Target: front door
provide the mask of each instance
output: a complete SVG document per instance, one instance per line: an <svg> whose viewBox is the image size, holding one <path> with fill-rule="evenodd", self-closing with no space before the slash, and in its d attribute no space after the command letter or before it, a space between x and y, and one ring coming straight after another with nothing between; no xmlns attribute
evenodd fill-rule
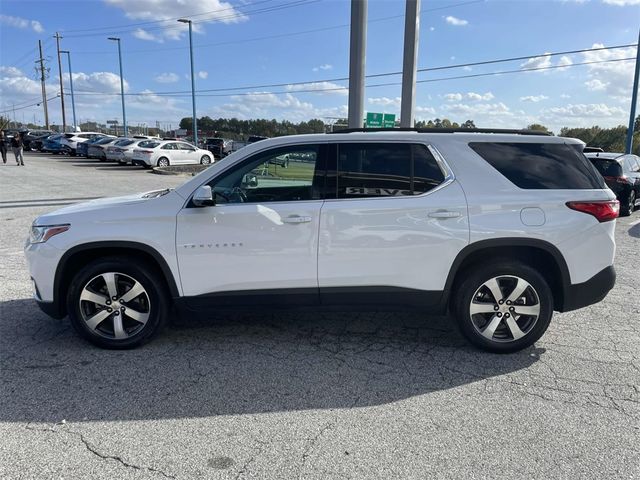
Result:
<svg viewBox="0 0 640 480"><path fill-rule="evenodd" d="M303 303L317 299L317 261L320 212L323 201L320 186L324 178L324 164L325 146L314 144L272 148L255 154L209 181L216 202L215 206L197 208L189 204L178 214L176 243L181 280L185 296L191 297L192 304L202 301L213 305L245 302L270 304L277 303ZM283 168L281 159L286 155L289 160L287 167Z"/></svg>

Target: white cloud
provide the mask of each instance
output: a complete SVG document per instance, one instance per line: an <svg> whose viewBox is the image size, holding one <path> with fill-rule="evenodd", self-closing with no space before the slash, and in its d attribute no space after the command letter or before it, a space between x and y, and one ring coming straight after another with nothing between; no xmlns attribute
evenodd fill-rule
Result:
<svg viewBox="0 0 640 480"><path fill-rule="evenodd" d="M19 77L23 76L23 72L17 68L12 66L0 66L0 76L5 77Z"/></svg>
<svg viewBox="0 0 640 480"><path fill-rule="evenodd" d="M332 82L322 81L324 82L313 82L301 84L289 85L285 86L287 90L292 92L301 91L311 91L314 93L330 95L339 95L344 96L348 95L348 88Z"/></svg>
<svg viewBox="0 0 640 480"><path fill-rule="evenodd" d="M631 95L634 66L634 60L629 61L616 61L605 63L600 63L588 65L588 75L589 79L586 83L588 88L592 90L601 91L614 98L619 99L628 99ZM617 60L624 58L635 58L636 54L636 47L625 48L610 50L601 50L586 52L582 54L584 62L599 62ZM604 44L593 44L592 48L602 48Z"/></svg>
<svg viewBox="0 0 640 480"><path fill-rule="evenodd" d="M566 56L561 56L559 60L557 65L562 67L567 66L569 66L573 64L573 62L570 57Z"/></svg>
<svg viewBox="0 0 640 480"><path fill-rule="evenodd" d="M454 26L464 26L468 25L469 22L466 20L457 18L453 16L447 16L445 19L446 23L447 23Z"/></svg>
<svg viewBox="0 0 640 480"><path fill-rule="evenodd" d="M77 73L73 73L74 90L78 92L97 92L120 93L120 76L111 72L94 72L89 74L81 72ZM123 83L125 92L129 92L129 85L125 78ZM64 81L68 81L68 73L64 73L63 76Z"/></svg>
<svg viewBox="0 0 640 480"><path fill-rule="evenodd" d="M401 103L401 98L399 97L392 98L386 97L373 97L367 99L368 103L372 105L377 105L385 107L394 107L399 110Z"/></svg>
<svg viewBox="0 0 640 480"><path fill-rule="evenodd" d="M473 92L469 92L465 93L449 93L444 95L445 100L452 102L453 100L458 102L464 99L472 101L490 101L496 97L490 92L486 92L485 94L481 94Z"/></svg>
<svg viewBox="0 0 640 480"><path fill-rule="evenodd" d="M106 3L123 11L126 17L133 20L146 20L155 21L160 20L167 21L154 33L141 29L133 34L143 40L159 41L163 39L176 40L181 38L188 30L187 24L177 22L175 18L181 15L187 18L191 15L199 13L208 12L207 14L196 17L197 23L192 24L194 32L201 33L203 29L203 24L219 22L230 24L247 20L247 16L243 14L230 3L222 0L201 0L197 2L189 2L185 0L106 0Z"/></svg>
<svg viewBox="0 0 640 480"><path fill-rule="evenodd" d="M549 53L545 52L544 56L533 57L528 59L528 60L521 64L521 67L525 69L532 68L548 67L552 65L551 58Z"/></svg>
<svg viewBox="0 0 640 480"><path fill-rule="evenodd" d="M602 81L596 78L593 79L585 82L584 83L590 91L601 91L605 90L608 84L608 83Z"/></svg>
<svg viewBox="0 0 640 480"><path fill-rule="evenodd" d="M557 117L564 118L568 117L584 119L615 117L624 117L625 113L625 110L619 107L610 107L603 103L598 104L571 104L561 107L553 107L543 110L542 113L548 117Z"/></svg>
<svg viewBox="0 0 640 480"><path fill-rule="evenodd" d="M180 78L178 74L170 72L166 72L158 75L154 78L155 81L159 83L173 83L178 82Z"/></svg>
<svg viewBox="0 0 640 480"><path fill-rule="evenodd" d="M201 79L207 79L208 77L208 72L206 71L199 71L198 73L198 77Z"/></svg>
<svg viewBox="0 0 640 480"><path fill-rule="evenodd" d="M430 28L429 26L429 31L433 32L434 30L435 32L435 27L431 26Z"/></svg>
<svg viewBox="0 0 640 480"><path fill-rule="evenodd" d="M44 29L42 25L39 21L26 19L19 17L1 14L0 17L0 24L3 24L17 28L24 29L30 29L37 33L43 33Z"/></svg>
<svg viewBox="0 0 640 480"><path fill-rule="evenodd" d="M442 108L451 113L473 119L478 116L513 116L513 114L507 105L501 102L491 104L487 103L471 104L464 104L462 103L450 105L446 105Z"/></svg>
<svg viewBox="0 0 640 480"><path fill-rule="evenodd" d="M560 95L560 98L564 99L568 99L571 98L571 95L564 93Z"/></svg>
<svg viewBox="0 0 640 480"><path fill-rule="evenodd" d="M326 71L331 70L333 69L333 65L329 64L323 64L316 67L312 68L312 71L316 72L321 71Z"/></svg>
<svg viewBox="0 0 640 480"><path fill-rule="evenodd" d="M159 43L163 43L164 42L163 38L155 35L141 28L137 28L133 33L133 36L141 40L150 41L154 41Z"/></svg>
<svg viewBox="0 0 640 480"><path fill-rule="evenodd" d="M537 103L544 100L548 100L546 99L550 98L544 95L529 95L531 96L526 96L520 97L520 101L524 102L528 102Z"/></svg>
<svg viewBox="0 0 640 480"><path fill-rule="evenodd" d="M415 113L417 117L421 117L418 119L424 119L426 115L431 116L432 116L436 115L436 111L435 109L431 107L421 106L416 106L415 109Z"/></svg>
<svg viewBox="0 0 640 480"><path fill-rule="evenodd" d="M625 6L638 5L640 4L640 0L601 0L604 2L602 3L618 6Z"/></svg>

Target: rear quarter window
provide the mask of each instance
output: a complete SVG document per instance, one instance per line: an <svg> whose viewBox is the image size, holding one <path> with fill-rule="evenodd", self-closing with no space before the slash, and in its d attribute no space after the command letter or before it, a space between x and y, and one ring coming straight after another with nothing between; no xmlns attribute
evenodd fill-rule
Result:
<svg viewBox="0 0 640 480"><path fill-rule="evenodd" d="M621 165L617 161L613 160L595 159L591 159L592 164L593 164L600 174L604 177L608 176L613 177L621 176L623 172Z"/></svg>
<svg viewBox="0 0 640 480"><path fill-rule="evenodd" d="M523 189L598 189L605 188L603 180L599 178L584 156L565 144L544 143L470 142L469 147L515 185Z"/></svg>

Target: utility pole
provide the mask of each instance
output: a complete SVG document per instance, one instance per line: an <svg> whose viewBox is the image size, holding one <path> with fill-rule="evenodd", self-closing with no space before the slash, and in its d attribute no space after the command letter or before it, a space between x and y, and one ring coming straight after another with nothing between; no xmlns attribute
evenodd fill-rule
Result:
<svg viewBox="0 0 640 480"><path fill-rule="evenodd" d="M125 137L128 136L128 129L127 125L125 107L124 88L122 68L121 43L121 39L118 37L109 37L108 40L115 41L117 42L119 59L120 80L121 92L121 97L123 120L123 134ZM117 135L117 129L116 132Z"/></svg>
<svg viewBox="0 0 640 480"><path fill-rule="evenodd" d="M368 0L351 0L350 52L349 81L348 114L348 128L362 128L364 115L364 93L365 71L366 42L367 26L367 14Z"/></svg>
<svg viewBox="0 0 640 480"><path fill-rule="evenodd" d="M640 69L640 32L639 34L639 40L636 48L637 50L632 96L629 123L626 141L626 148L625 153L629 154L632 153L634 132L636 107L639 87Z"/></svg>
<svg viewBox="0 0 640 480"><path fill-rule="evenodd" d="M192 116L193 142L196 147L198 146L198 136L197 119L196 112L195 89L194 64L193 52L192 35L192 21L188 19L179 19L178 22L188 24L189 32L190 61L191 69L192 102Z"/></svg>
<svg viewBox="0 0 640 480"><path fill-rule="evenodd" d="M76 113L75 106L74 93L72 75L72 71L70 57L70 52L62 50L60 53L66 53L68 60L68 68L70 79L71 98L72 104L73 121L74 133L78 125L76 121Z"/></svg>
<svg viewBox="0 0 640 480"><path fill-rule="evenodd" d="M39 60L40 68L39 66L41 84L42 94L42 100L44 112L45 126L47 130L49 130L48 105L46 94L46 77L45 72L43 55L42 48L42 44L41 40L38 41L39 47L39 52L40 56Z"/></svg>
<svg viewBox="0 0 640 480"><path fill-rule="evenodd" d="M400 127L410 128L414 126L415 103L416 75L416 63L418 51L420 15L420 8L421 0L406 0L404 43L402 89L400 123Z"/></svg>
<svg viewBox="0 0 640 480"><path fill-rule="evenodd" d="M56 38L57 50L57 56L59 69L60 91L61 104L62 116L63 129L62 133L66 133L66 120L64 100L63 81L62 76L62 72L60 51L60 47L59 40L64 37L61 37L57 31L53 38Z"/></svg>

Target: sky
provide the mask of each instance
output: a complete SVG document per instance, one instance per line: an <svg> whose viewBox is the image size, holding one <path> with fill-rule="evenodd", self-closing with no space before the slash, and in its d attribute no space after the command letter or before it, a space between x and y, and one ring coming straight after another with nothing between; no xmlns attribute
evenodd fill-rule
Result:
<svg viewBox="0 0 640 480"><path fill-rule="evenodd" d="M40 82L35 70L38 40L42 40L49 76L46 84L50 123L61 124L59 75L54 34L61 33L60 48L70 52L77 122L122 120L117 44L107 37L120 37L127 118L129 125L176 126L182 117L191 117L191 88L188 26L176 20L181 17L192 19L197 117L272 118L297 122L317 117L329 123L347 115L348 78L350 2L346 0L108 0L64 1L2 0L0 7L0 114L20 121L44 123ZM550 56L544 54L636 44L640 25L640 0L422 0L417 68L449 67L417 73L416 120L446 118L460 123L471 118L478 127L520 128L539 122L558 132L561 127L627 125L630 108L634 61L608 61L636 57L636 46ZM399 114L405 2L401 0L368 0L366 75L397 74L366 78L365 111ZM72 123L67 56L62 56L67 123ZM458 65L516 57L530 58L492 64L454 67ZM516 73L494 75L505 70Z"/></svg>

